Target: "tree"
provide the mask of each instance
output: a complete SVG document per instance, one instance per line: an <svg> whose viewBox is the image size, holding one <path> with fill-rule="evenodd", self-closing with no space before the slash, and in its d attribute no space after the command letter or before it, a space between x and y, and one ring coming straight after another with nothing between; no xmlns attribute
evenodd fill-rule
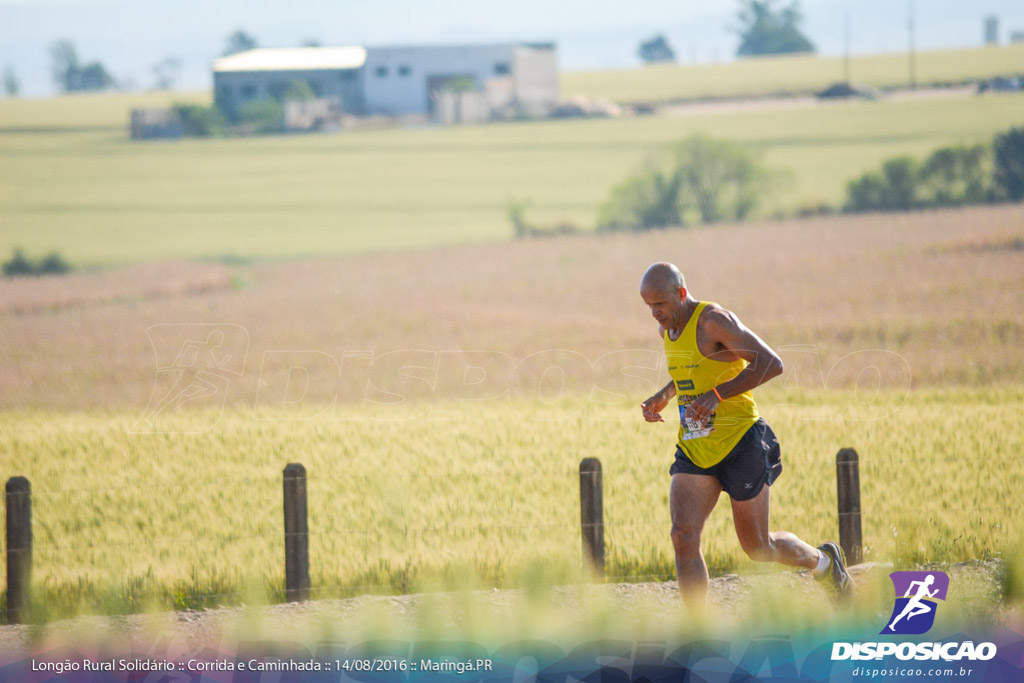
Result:
<svg viewBox="0 0 1024 683"><path fill-rule="evenodd" d="M438 85L437 90L443 92L454 92L458 93L465 92L473 92L478 90L476 79L471 75L458 75L444 78L443 82Z"/></svg>
<svg viewBox="0 0 1024 683"><path fill-rule="evenodd" d="M769 174L759 163L750 150L734 142L714 139L700 135L693 135L677 145L674 151L676 167L682 170L682 187L684 204L697 208L702 222L711 223L723 220L745 220L758 205L762 191L766 189Z"/></svg>
<svg viewBox="0 0 1024 683"><path fill-rule="evenodd" d="M283 112L282 106L276 99L271 99L247 101L239 109L237 120L243 131L247 133L261 134L282 132Z"/></svg>
<svg viewBox="0 0 1024 683"><path fill-rule="evenodd" d="M923 204L919 194L919 183L921 176L921 164L909 155L888 159L883 165L880 172L870 172L848 183L847 188L848 199L845 208L848 212L910 210L918 207Z"/></svg>
<svg viewBox="0 0 1024 683"><path fill-rule="evenodd" d="M862 212L876 210L880 210L884 208L886 184L880 173L873 171L864 174L859 178L853 179L847 183L847 200L844 210L850 212Z"/></svg>
<svg viewBox="0 0 1024 683"><path fill-rule="evenodd" d="M316 99L316 93L312 86L305 79L293 79L288 85L283 95L283 101L302 101Z"/></svg>
<svg viewBox="0 0 1024 683"><path fill-rule="evenodd" d="M58 41L51 46L50 52L53 62L52 69L54 80L63 92L69 92L105 90L115 85L115 81L103 65L99 61L83 65L79 60L76 49L71 41L65 39Z"/></svg>
<svg viewBox="0 0 1024 683"><path fill-rule="evenodd" d="M21 249L15 247L11 259L3 263L2 270L4 276L11 277L30 275L34 275L36 271L33 263L29 261Z"/></svg>
<svg viewBox="0 0 1024 683"><path fill-rule="evenodd" d="M69 40L61 40L51 45L50 52L52 63L52 70L54 81L64 91L71 91L76 90L79 77L80 65L76 49Z"/></svg>
<svg viewBox="0 0 1024 683"><path fill-rule="evenodd" d="M918 180L920 176L920 163L914 158L907 156L892 158L883 163L882 174L885 179L887 188L884 197L886 208L898 210L909 210L914 208L919 204L918 189Z"/></svg>
<svg viewBox="0 0 1024 683"><path fill-rule="evenodd" d="M71 267L58 252L52 252L38 261L27 258L21 248L14 248L11 259L3 263L2 270L3 275L8 277L45 275L54 274L64 274L71 271Z"/></svg>
<svg viewBox="0 0 1024 683"><path fill-rule="evenodd" d="M19 96L21 84L15 73L13 66L7 65L4 72L3 81L5 94L9 97L15 97Z"/></svg>
<svg viewBox="0 0 1024 683"><path fill-rule="evenodd" d="M1018 127L996 136L993 144L995 168L994 179L996 183L1008 199L1015 201L1021 201L1024 197L1024 127Z"/></svg>
<svg viewBox="0 0 1024 683"><path fill-rule="evenodd" d="M167 57L151 67L155 80L154 89L164 91L173 89L180 75L181 63L176 57Z"/></svg>
<svg viewBox="0 0 1024 683"><path fill-rule="evenodd" d="M638 50L638 54L642 61L646 63L669 62L674 62L676 58L675 54L664 35L659 34L648 40L640 43Z"/></svg>
<svg viewBox="0 0 1024 683"><path fill-rule="evenodd" d="M199 137L217 136L225 134L227 124L223 115L216 106L206 106L190 103L177 103L171 107L178 115L182 123L183 132L184 136Z"/></svg>
<svg viewBox="0 0 1024 683"><path fill-rule="evenodd" d="M741 0L741 7L738 16L741 25L738 31L741 41L737 51L737 56L814 52L816 47L802 34L799 27L803 20L798 0L794 0L787 6L778 8L778 0Z"/></svg>
<svg viewBox="0 0 1024 683"><path fill-rule="evenodd" d="M991 180L992 174L989 149L983 145L973 146L951 146L938 149L931 154L920 168L920 178L924 195L924 203L935 206L945 206L983 203L991 198Z"/></svg>
<svg viewBox="0 0 1024 683"><path fill-rule="evenodd" d="M618 230L641 231L683 224L680 193L681 173L675 168L664 168L654 162L648 162L647 166L640 174L630 177L613 189L610 197L599 209L598 230Z"/></svg>
<svg viewBox="0 0 1024 683"><path fill-rule="evenodd" d="M756 207L769 185L770 175L750 150L736 143L700 135L694 135L676 144L668 157L649 160L644 170L617 186L600 210L598 228L604 230L641 230L693 223L711 223L724 220L745 220Z"/></svg>
<svg viewBox="0 0 1024 683"><path fill-rule="evenodd" d="M37 274L65 274L71 271L71 267L57 251L48 254L41 259L37 266Z"/></svg>
<svg viewBox="0 0 1024 683"><path fill-rule="evenodd" d="M78 89L84 91L94 91L103 90L115 86L115 81L102 64L98 62L92 62L81 69L79 76L80 80Z"/></svg>
<svg viewBox="0 0 1024 683"><path fill-rule="evenodd" d="M225 50L223 54L225 56L254 49L258 47L257 39L241 29L238 29L228 37Z"/></svg>

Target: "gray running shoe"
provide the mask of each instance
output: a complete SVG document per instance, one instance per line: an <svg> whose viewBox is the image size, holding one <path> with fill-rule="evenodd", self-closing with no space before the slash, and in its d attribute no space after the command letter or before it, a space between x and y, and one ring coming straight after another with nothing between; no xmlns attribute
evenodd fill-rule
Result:
<svg viewBox="0 0 1024 683"><path fill-rule="evenodd" d="M818 546L818 550L824 553L830 559L830 566L818 580L829 579L834 589L837 599L847 599L852 594L854 583L852 578L847 570L844 552L838 544L832 541L828 541Z"/></svg>

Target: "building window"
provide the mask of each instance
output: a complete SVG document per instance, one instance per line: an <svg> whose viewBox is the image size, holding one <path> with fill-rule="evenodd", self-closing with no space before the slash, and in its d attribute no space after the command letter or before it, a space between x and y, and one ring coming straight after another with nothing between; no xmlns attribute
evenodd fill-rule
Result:
<svg viewBox="0 0 1024 683"><path fill-rule="evenodd" d="M494 63L494 73L497 75L508 75L510 72L510 67L508 63L504 62Z"/></svg>
<svg viewBox="0 0 1024 683"><path fill-rule="evenodd" d="M406 77L410 76L412 70L410 66L406 65L402 65L398 67L398 77Z"/></svg>
<svg viewBox="0 0 1024 683"><path fill-rule="evenodd" d="M241 87L240 92L242 97L246 99L250 99L256 96L256 86L252 84L246 84Z"/></svg>
<svg viewBox="0 0 1024 683"><path fill-rule="evenodd" d="M376 74L378 78L386 78L388 75L388 67L384 66L380 66L376 68Z"/></svg>

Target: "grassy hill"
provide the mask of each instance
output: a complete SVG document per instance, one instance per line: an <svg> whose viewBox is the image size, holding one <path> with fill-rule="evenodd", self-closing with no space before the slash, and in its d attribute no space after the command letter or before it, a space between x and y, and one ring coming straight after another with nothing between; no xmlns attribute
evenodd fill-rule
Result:
<svg viewBox="0 0 1024 683"><path fill-rule="evenodd" d="M843 58L798 55L751 58L726 63L693 65L666 64L639 68L565 73L562 77L563 95L581 93L622 103L659 102L708 98L779 95L816 92L844 78ZM957 50L923 51L916 54L916 78L918 86L955 84L1002 75L1024 73L1024 44ZM854 56L851 60L851 78L854 82L885 89L908 87L910 80L909 55L904 52Z"/></svg>
<svg viewBox="0 0 1024 683"><path fill-rule="evenodd" d="M507 240L512 231L506 212L511 199L529 201L527 219L540 224L566 220L585 230L594 226L597 209L613 186L635 171L649 155L694 132L737 140L758 149L770 165L786 171L789 177L763 209L767 213L823 202L840 203L847 180L898 154L924 155L941 145L990 141L994 134L1024 122L1024 93L934 99L844 102L768 110L711 111L686 115L355 132L344 134L138 143L127 139L128 108L161 100L153 96L83 96L34 101L0 100L0 213L3 217L0 254L20 245L32 254L58 249L76 265L121 263L166 258L275 258Z"/></svg>

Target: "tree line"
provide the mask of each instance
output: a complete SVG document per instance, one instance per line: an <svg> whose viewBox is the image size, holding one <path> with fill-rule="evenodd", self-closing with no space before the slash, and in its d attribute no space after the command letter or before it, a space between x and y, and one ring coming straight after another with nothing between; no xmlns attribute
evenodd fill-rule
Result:
<svg viewBox="0 0 1024 683"><path fill-rule="evenodd" d="M924 161L911 156L900 156L886 160L878 170L868 172L848 183L846 202L843 209L848 212L885 211L902 211L934 207L956 206L1007 201L1021 201L1024 197L1024 126L997 135L990 144L948 146L935 150Z"/></svg>
<svg viewBox="0 0 1024 683"><path fill-rule="evenodd" d="M74 43L68 39L59 39L49 47L52 79L61 93L96 92L129 87L130 83L119 81L100 60L85 61L81 58ZM176 57L168 56L149 67L153 78L153 90L169 90L174 88L180 76L182 62ZM257 39L240 28L227 36L222 54L225 56L259 47ZM1 79L5 94L9 97L17 97L21 90L21 83L12 64L6 64ZM303 46L319 46L319 41L312 39L301 42Z"/></svg>
<svg viewBox="0 0 1024 683"><path fill-rule="evenodd" d="M667 151L648 158L639 170L615 186L599 209L597 223L598 231L643 231L668 227L745 220L755 215L766 199L786 178L787 172L765 166L753 150L734 141L715 139L698 133L675 144ZM880 169L848 181L845 201L841 207L818 206L815 213L895 211L1024 200L1024 125L996 135L990 144L949 146L935 150L923 160L903 155L883 162ZM517 226L516 237L528 236ZM523 222L521 209L516 217Z"/></svg>

